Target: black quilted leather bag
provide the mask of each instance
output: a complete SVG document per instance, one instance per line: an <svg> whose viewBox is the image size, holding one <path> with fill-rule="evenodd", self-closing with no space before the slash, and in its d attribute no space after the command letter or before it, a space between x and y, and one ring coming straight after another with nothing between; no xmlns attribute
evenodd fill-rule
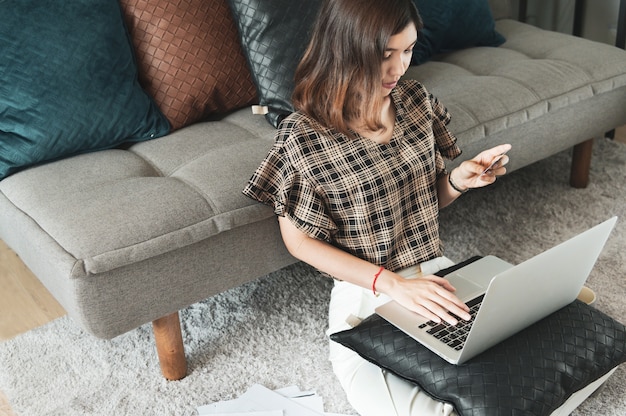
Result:
<svg viewBox="0 0 626 416"><path fill-rule="evenodd" d="M603 313L579 301L576 301L522 331L462 365L451 365L377 315L372 315L355 328L330 335L332 340L352 349L369 361L416 384L435 399L453 404L457 412L463 416L496 415L549 415L560 406L575 392L604 375L613 368L626 360L626 327Z"/></svg>
<svg viewBox="0 0 626 416"><path fill-rule="evenodd" d="M296 1L292 0L228 0L239 30L242 46L249 63L259 98L259 105L268 106L269 113L265 117L274 127L278 127L280 121L293 111L291 96L295 85L294 78L296 68L307 46L310 36L310 32L320 7L321 0Z"/></svg>

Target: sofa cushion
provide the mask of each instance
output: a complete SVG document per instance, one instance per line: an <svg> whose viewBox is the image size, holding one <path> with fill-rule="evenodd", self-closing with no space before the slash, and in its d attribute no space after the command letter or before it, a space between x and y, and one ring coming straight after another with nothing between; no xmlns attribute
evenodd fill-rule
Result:
<svg viewBox="0 0 626 416"><path fill-rule="evenodd" d="M332 334L331 339L354 350L366 359L418 385L435 399L452 403L459 415L549 415L575 393L601 377L626 360L626 327L607 315L579 301L575 301L461 365L450 364L379 316L374 314L352 329Z"/></svg>
<svg viewBox="0 0 626 416"><path fill-rule="evenodd" d="M120 0L136 52L141 83L152 96L171 123L174 130L206 118L209 114L217 112L222 113L250 104L256 96L255 88L240 45L237 30L226 0L205 1L201 0Z"/></svg>
<svg viewBox="0 0 626 416"><path fill-rule="evenodd" d="M294 76L296 68L307 46L310 30L318 12L321 0L298 1L288 0L229 0L239 31L244 51L249 62L259 97L259 104L268 107L267 119L275 128L285 116L293 112L291 97L294 87Z"/></svg>
<svg viewBox="0 0 626 416"><path fill-rule="evenodd" d="M70 277L77 278L105 272L164 254L199 242L228 230L273 217L272 210L244 196L241 192L249 177L272 146L274 130L263 118L253 117L248 109L242 109L221 120L195 124L176 131L165 137L135 144L126 150L112 149L68 158L14 174L0 182L0 191L18 210L26 215L65 252L76 259Z"/></svg>
<svg viewBox="0 0 626 416"><path fill-rule="evenodd" d="M452 116L449 128L458 136L464 147L532 120L590 98L626 86L626 52L613 46L541 29L509 19L496 21L496 29L508 40L497 49L492 47L464 49L441 55L424 64L410 67L404 77L418 79L447 107Z"/></svg>
<svg viewBox="0 0 626 416"><path fill-rule="evenodd" d="M0 61L0 170L0 179L26 166L83 152L113 147L125 141L141 141L161 136L169 132L169 123L138 83L133 54L117 0L92 0L58 1L53 4L36 0L0 2L0 47L2 54Z"/></svg>
<svg viewBox="0 0 626 416"><path fill-rule="evenodd" d="M495 22L491 12L489 2L485 0L414 0L424 23L424 28L419 32L418 41L413 52L411 63L417 65L428 61L433 55L454 50L475 46L498 46L505 42L504 37L495 30Z"/></svg>

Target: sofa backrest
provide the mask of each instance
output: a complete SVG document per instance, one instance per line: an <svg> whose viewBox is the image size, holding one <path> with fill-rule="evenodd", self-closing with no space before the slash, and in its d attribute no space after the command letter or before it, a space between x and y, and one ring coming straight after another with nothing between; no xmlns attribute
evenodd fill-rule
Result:
<svg viewBox="0 0 626 416"><path fill-rule="evenodd" d="M513 17L513 11L512 7L511 0L489 0L490 5L494 19L510 18Z"/></svg>

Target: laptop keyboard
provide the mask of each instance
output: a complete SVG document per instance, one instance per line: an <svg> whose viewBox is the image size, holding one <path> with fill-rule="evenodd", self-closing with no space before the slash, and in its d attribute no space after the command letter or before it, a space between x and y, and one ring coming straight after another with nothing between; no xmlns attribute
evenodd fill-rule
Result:
<svg viewBox="0 0 626 416"><path fill-rule="evenodd" d="M421 329L430 328L425 331L452 348L459 351L463 348L472 324L482 302L484 295L476 298L467 303L467 305L470 309L471 320L465 321L455 316L459 321L457 325L453 326L445 322L439 323L432 321L422 324L418 327Z"/></svg>

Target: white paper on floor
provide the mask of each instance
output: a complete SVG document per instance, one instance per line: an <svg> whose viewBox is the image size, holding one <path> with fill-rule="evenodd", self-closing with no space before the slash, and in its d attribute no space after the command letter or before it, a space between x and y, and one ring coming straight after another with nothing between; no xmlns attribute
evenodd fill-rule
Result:
<svg viewBox="0 0 626 416"><path fill-rule="evenodd" d="M296 386L292 386L273 391L256 383L237 399L217 402L198 407L197 409L200 416L208 415L215 416L327 416L344 416L337 414L325 413L323 399L313 391L304 391Z"/></svg>

